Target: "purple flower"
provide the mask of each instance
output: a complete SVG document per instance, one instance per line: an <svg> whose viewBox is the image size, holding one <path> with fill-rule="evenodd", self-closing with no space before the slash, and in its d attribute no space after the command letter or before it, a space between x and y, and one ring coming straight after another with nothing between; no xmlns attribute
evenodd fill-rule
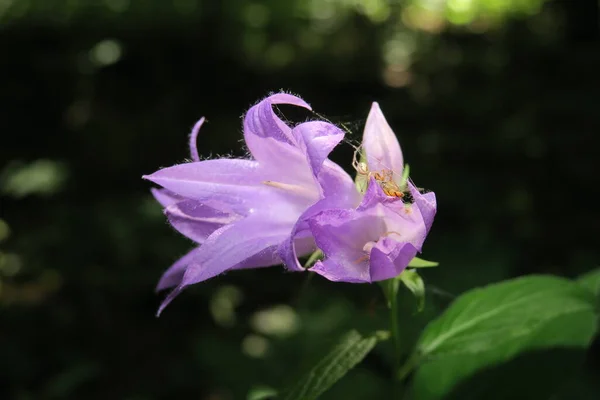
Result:
<svg viewBox="0 0 600 400"><path fill-rule="evenodd" d="M364 160L354 163L358 173L357 186L364 195L358 208L331 207L331 200L326 198L309 207L298 220L290 238L280 246L279 252L287 267L293 270L301 270L296 255L296 239L302 237L313 237L319 249L323 252L325 259L317 262L311 270L333 281L358 282L371 282L389 279L399 275L421 248L431 227L436 210L436 201L434 192L423 194L409 181L404 173L403 156L397 139L382 113L377 103L373 103L364 131L362 146Z"/></svg>
<svg viewBox="0 0 600 400"><path fill-rule="evenodd" d="M152 192L165 209L165 214L174 228L200 245L171 266L160 280L157 290L176 286L160 307L159 312L185 287L211 278L228 270L276 265L281 263L277 249L291 240L298 255L306 255L315 250L314 238L309 235L290 236L300 216L317 203L323 208L352 208L359 204L360 197L350 176L327 158L330 152L344 137L343 132L332 124L320 121L309 121L291 128L272 111L275 104L289 104L310 109L309 105L300 98L280 92L267 98L250 108L244 119L244 139L253 159L217 159L200 161L195 145L197 135L204 119L195 124L190 140L190 147L193 161L165 168L143 177L163 187Z"/></svg>

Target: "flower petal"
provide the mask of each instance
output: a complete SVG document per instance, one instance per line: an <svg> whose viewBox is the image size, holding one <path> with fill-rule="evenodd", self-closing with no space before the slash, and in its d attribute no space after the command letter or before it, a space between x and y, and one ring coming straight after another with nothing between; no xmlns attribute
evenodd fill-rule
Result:
<svg viewBox="0 0 600 400"><path fill-rule="evenodd" d="M183 277L185 270L190 263L196 256L200 248L197 247L186 254L177 261L164 273L159 282L155 290L158 292L159 291L179 285Z"/></svg>
<svg viewBox="0 0 600 400"><path fill-rule="evenodd" d="M241 268L240 265L249 260L255 263L257 259L264 260L263 256L271 260L276 260L275 248L289 235L289 226L269 219L259 215L253 215L245 219L218 229L207 239L189 263L180 283L167 297L160 306L158 314L187 286L209 279L234 268Z"/></svg>
<svg viewBox="0 0 600 400"><path fill-rule="evenodd" d="M324 211L307 220L308 224L318 246L326 256L333 259L347 268L356 270L358 275L363 276L366 271L359 270L367 265L364 262L366 253L363 246L370 242L376 242L386 230L385 223L381 217L369 213L353 210L333 209Z"/></svg>
<svg viewBox="0 0 600 400"><path fill-rule="evenodd" d="M340 204L340 199L333 196L323 198L305 210L300 216L294 226L290 234L278 249L278 253L286 268L292 271L304 271L303 266L299 263L298 258L310 254L316 250L313 240L306 240L313 238L308 224L308 220L324 210L336 208L343 208L344 204Z"/></svg>
<svg viewBox="0 0 600 400"><path fill-rule="evenodd" d="M270 96L264 99L254 106L250 108L246 114L244 121L244 134L246 143L251 153L256 159L260 161L268 159L272 150L269 146L265 146L261 139L266 138L271 138L279 142L291 144L295 141L292 135L292 129L288 126L277 116L273 110L273 105L280 104L288 104L306 108L310 110L310 106L300 98L286 93L280 93Z"/></svg>
<svg viewBox="0 0 600 400"><path fill-rule="evenodd" d="M370 255L370 278L372 282L390 279L395 277L402 273L409 263L417 254L417 248L410 243L404 242L400 242L388 237L384 237L372 249Z"/></svg>
<svg viewBox="0 0 600 400"><path fill-rule="evenodd" d="M324 197L331 197L336 199L337 205L336 207L343 208L355 208L361 201L361 195L356 189L355 183L348 173L346 172L337 164L326 158L317 178L322 189L322 193Z"/></svg>
<svg viewBox="0 0 600 400"><path fill-rule="evenodd" d="M160 204L165 208L182 200L183 197L175 194L165 189L151 188L151 192L154 197L158 202Z"/></svg>
<svg viewBox="0 0 600 400"><path fill-rule="evenodd" d="M268 97L249 109L244 120L244 135L246 143L253 157L258 160L265 170L275 173L280 176L273 180L289 182L313 188L318 196L318 189L314 180L314 175L305 153L301 147L303 143L298 143L298 138L292 133L292 128L284 123L273 111L273 106L277 104L290 104L310 109L309 105L298 97L284 93L279 93Z"/></svg>
<svg viewBox="0 0 600 400"><path fill-rule="evenodd" d="M394 180L400 179L403 168L403 155L398 140L396 136L387 122L378 104L374 102L369 113L364 131L362 145L366 155L368 167L370 171L375 172L386 170L390 170L394 172Z"/></svg>
<svg viewBox="0 0 600 400"><path fill-rule="evenodd" d="M368 261L363 261L353 265L344 263L332 258L321 261L318 261L310 271L320 275L331 281L337 282L358 283L366 283L370 281Z"/></svg>
<svg viewBox="0 0 600 400"><path fill-rule="evenodd" d="M408 183L411 194L414 199L414 204L416 204L419 209L426 227L426 230L428 233L431 228L434 218L436 214L437 208L436 196L434 192L421 193L410 181Z"/></svg>
<svg viewBox="0 0 600 400"><path fill-rule="evenodd" d="M372 282L391 278L400 274L420 249L425 239L427 231L420 209L416 204L406 204L399 198L386 196L377 182L371 178L362 203L356 210L328 209L308 218L307 222L317 245L324 253L326 260L315 265L311 270L333 281L358 282Z"/></svg>
<svg viewBox="0 0 600 400"><path fill-rule="evenodd" d="M359 211L364 211L382 204L393 204L391 203L403 204L401 199L394 197L389 196L384 193L381 187L375 179L371 177L368 182L367 189L361 202L357 209Z"/></svg>
<svg viewBox="0 0 600 400"><path fill-rule="evenodd" d="M192 161L196 162L200 161L200 159L197 148L197 137L199 133L201 127L205 121L205 117L201 117L199 121L197 121L192 129L189 140L190 154Z"/></svg>
<svg viewBox="0 0 600 400"><path fill-rule="evenodd" d="M427 235L428 229L419 204L423 204L427 205L427 198L419 200L420 203L406 204L399 198L387 196L375 180L371 178L366 192L362 202L357 211L363 212L374 215L378 215L385 220L386 232L395 236L394 239L410 243L420 251ZM418 196L422 196L415 187ZM430 225L434 216L431 216ZM432 215L429 209L429 215Z"/></svg>
<svg viewBox="0 0 600 400"><path fill-rule="evenodd" d="M307 199L297 197L309 196L317 197L318 193L284 190L278 190L264 183L278 179L277 171L265 171L256 161L237 159L218 159L199 162L181 164L162 169L144 178L160 185L178 195L199 201L219 210L236 212L245 216L254 210L267 204L286 202L290 204L300 203L305 204Z"/></svg>
<svg viewBox="0 0 600 400"><path fill-rule="evenodd" d="M192 263L201 247L197 247L182 257L165 272L161 278L156 288L156 292L166 289L178 286L182 281L186 268ZM260 252L251 256L245 260L232 267L231 270L268 267L280 264L281 261L276 252L276 246L271 246Z"/></svg>
<svg viewBox="0 0 600 400"><path fill-rule="evenodd" d="M333 193L352 198L356 203L356 196L352 178L334 163L327 159L330 152L344 138L344 132L334 125L323 121L313 121L300 124L292 129L279 118L273 110L273 105L280 104L290 104L310 109L310 106L298 97L283 93L279 93L265 99L250 109L246 115L244 122L244 132L246 142L252 154L266 170L278 174L274 181L292 183L304 187L320 196L326 196Z"/></svg>
<svg viewBox="0 0 600 400"><path fill-rule="evenodd" d="M404 242L399 242L391 238L384 237L375 244L368 257L364 255L353 262L349 262L338 256L333 256L323 261L317 262L311 271L315 272L332 281L354 283L369 283L389 279L398 275L405 269L412 258L417 254L417 250L412 244ZM349 248L339 248L339 252L349 251Z"/></svg>
<svg viewBox="0 0 600 400"><path fill-rule="evenodd" d="M201 244L216 230L227 224L235 222L241 218L239 215L218 210L194 200L185 200L171 205L165 209L165 213L171 224L174 228L184 235L197 243Z"/></svg>
<svg viewBox="0 0 600 400"><path fill-rule="evenodd" d="M297 125L293 130L292 133L301 149L305 154L315 177L318 175L324 162L330 153L340 142L344 137L344 132L333 124L322 121L311 121Z"/></svg>

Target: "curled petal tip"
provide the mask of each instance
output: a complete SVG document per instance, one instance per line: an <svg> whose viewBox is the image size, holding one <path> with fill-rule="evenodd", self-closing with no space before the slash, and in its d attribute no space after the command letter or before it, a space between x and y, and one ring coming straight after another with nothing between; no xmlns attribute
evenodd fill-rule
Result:
<svg viewBox="0 0 600 400"><path fill-rule="evenodd" d="M298 106L303 107L307 109L312 110L311 106L305 101L301 98L297 96L288 93L282 92L278 92L280 93L273 94L264 99L263 101L267 101L272 104L289 104Z"/></svg>
<svg viewBox="0 0 600 400"><path fill-rule="evenodd" d="M201 117L195 124L192 129L190 136L189 146L190 148L190 155L193 161L197 162L201 160L197 149L197 137L199 133L201 127L205 121L205 117Z"/></svg>
<svg viewBox="0 0 600 400"><path fill-rule="evenodd" d="M168 295L161 304L158 309L156 315L157 319L161 315L164 310L172 301L185 287L184 285L180 285L177 287L170 293Z"/></svg>

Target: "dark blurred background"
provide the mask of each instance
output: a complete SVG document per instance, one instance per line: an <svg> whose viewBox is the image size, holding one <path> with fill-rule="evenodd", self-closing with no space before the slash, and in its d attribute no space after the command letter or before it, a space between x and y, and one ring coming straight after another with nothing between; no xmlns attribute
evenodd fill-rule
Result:
<svg viewBox="0 0 600 400"><path fill-rule="evenodd" d="M422 257L440 262L440 268L424 271L428 292L426 312L414 316L414 300L404 292L403 342L409 347L421 327L455 296L472 287L528 273L551 273L572 277L596 267L599 259L598 160L600 121L600 62L597 0L255 0L171 0L0 0L0 399L244 399L266 387L281 387L347 328L386 329L386 303L377 286L342 284L285 272L280 268L232 272L186 290L158 319L153 316L163 295L154 294L154 286L163 271L193 245L170 228L141 176L186 159L188 130L201 115L208 118L198 141L201 156L243 155L240 117L256 100L281 89L301 95L322 115L349 128L348 140L359 141L371 101L378 101L400 140L415 183L436 192L440 209ZM389 388L389 353L383 345L323 398L381 399ZM571 398L594 398L591 384L584 379L567 385ZM335 152L334 159L350 169L351 147ZM599 363L588 355L585 377L600 373Z"/></svg>

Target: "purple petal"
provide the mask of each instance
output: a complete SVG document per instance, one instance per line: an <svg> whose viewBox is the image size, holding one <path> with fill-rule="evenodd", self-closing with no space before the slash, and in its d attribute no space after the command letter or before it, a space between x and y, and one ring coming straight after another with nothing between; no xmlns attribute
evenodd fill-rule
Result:
<svg viewBox="0 0 600 400"><path fill-rule="evenodd" d="M374 102L369 113L364 131L362 146L366 154L368 167L370 171L376 172L384 170L390 170L394 172L394 180L399 179L402 173L403 167L403 155L398 140L396 136L387 122L378 104Z"/></svg>
<svg viewBox="0 0 600 400"><path fill-rule="evenodd" d="M182 257L176 262L164 273L159 282L156 288L156 291L159 291L179 285L183 277L185 270L190 263L194 258L199 251L199 247L192 250Z"/></svg>
<svg viewBox="0 0 600 400"><path fill-rule="evenodd" d="M243 263L249 260L254 264L258 260L262 261L266 258L272 261L276 258L275 248L290 234L290 227L259 215L254 215L245 219L216 230L203 244L190 262L179 285L167 297L159 308L158 314L187 286L209 279L234 268L243 268Z"/></svg>
<svg viewBox="0 0 600 400"><path fill-rule="evenodd" d="M218 210L194 200L185 200L169 206L165 209L165 213L174 228L187 237L200 244L202 243L216 230L227 224L235 222L241 218L239 215Z"/></svg>
<svg viewBox="0 0 600 400"><path fill-rule="evenodd" d="M279 93L266 98L251 108L247 113L244 120L244 135L246 143L253 157L258 160L263 168L275 175L273 181L299 184L305 186L312 186L318 196L319 191L314 180L314 176L304 151L299 146L298 140L292 132L292 128L285 124L273 111L273 104L290 104L310 109L310 106L298 97L283 93Z"/></svg>
<svg viewBox="0 0 600 400"><path fill-rule="evenodd" d="M212 207L219 209L230 208L234 211L243 214L248 214L254 208L274 200L273 196L285 195L264 184L265 181L270 181L275 175L263 170L256 161L237 159L218 159L182 164L162 169L144 178L160 185L178 195L205 203Z"/></svg>
<svg viewBox="0 0 600 400"><path fill-rule="evenodd" d="M326 260L315 265L311 270L333 281L358 282L370 282L387 279L398 275L421 248L427 233L425 224L418 206L405 204L401 199L385 195L375 180L371 179L362 203L356 210L331 209L323 211L309 218L307 222L318 246L324 253Z"/></svg>
<svg viewBox="0 0 600 400"><path fill-rule="evenodd" d="M367 261L362 261L359 263L349 264L341 262L333 258L329 258L322 261L318 261L310 271L318 274L326 278L331 281L337 282L358 283L366 283L371 282L368 263Z"/></svg>
<svg viewBox="0 0 600 400"><path fill-rule="evenodd" d="M289 104L311 109L308 104L298 97L284 93L278 93L264 99L254 106L250 108L246 114L244 121L244 133L246 143L252 155L258 160L268 159L271 149L265 147L261 138L271 138L277 141L290 144L294 142L291 128L284 123L273 111L273 105L280 104Z"/></svg>
<svg viewBox="0 0 600 400"><path fill-rule="evenodd" d="M292 271L303 271L304 269L298 260L298 257L306 256L315 251L314 241L307 221L312 217L325 210L335 208L341 208L345 206L340 203L340 199L335 197L326 197L308 208L300 216L294 226L290 234L278 249L278 253L286 268Z"/></svg>
<svg viewBox="0 0 600 400"><path fill-rule="evenodd" d="M303 152L305 153L314 175L318 175L324 162L330 153L340 142L344 137L344 132L333 124L321 121L312 121L300 124L294 128L292 133L296 139Z"/></svg>
<svg viewBox="0 0 600 400"><path fill-rule="evenodd" d="M161 278L156 288L156 292L166 289L177 286L181 283L186 269L193 261L197 255L201 247L197 247L182 257L165 272ZM268 267L280 264L281 261L276 252L276 246L271 246L253 255L232 267L231 270Z"/></svg>
<svg viewBox="0 0 600 400"><path fill-rule="evenodd" d="M327 159L330 152L344 137L344 132L332 124L320 121L314 121L301 124L292 129L279 118L272 109L274 104L290 104L310 109L309 105L299 98L285 93L280 93L267 98L250 109L246 115L244 122L244 132L246 142L252 154L266 170L277 174L273 181L291 183L308 188L319 197L333 194L349 199L348 204L358 202L355 188L351 177L338 166Z"/></svg>
<svg viewBox="0 0 600 400"><path fill-rule="evenodd" d="M370 278L372 282L390 279L396 277L406 268L408 264L416 255L418 251L411 243L403 242L399 242L389 237L385 237L376 244L371 251L370 256Z"/></svg>
<svg viewBox="0 0 600 400"><path fill-rule="evenodd" d="M419 209L422 217L424 221L426 227L426 231L429 232L433 222L437 210L437 206L436 197L434 192L428 192L423 194L410 182L408 182L409 188L414 199L414 203Z"/></svg>
<svg viewBox="0 0 600 400"><path fill-rule="evenodd" d="M358 275L363 275L369 270L363 271L367 266L364 247L368 242L376 242L386 230L385 222L379 216L353 210L332 209L321 212L308 220L308 224L318 246L324 254L347 268L356 270Z"/></svg>
<svg viewBox="0 0 600 400"><path fill-rule="evenodd" d="M404 242L399 242L391 238L385 237L378 241L373 247L368 255L363 255L358 259L359 261L349 262L339 257L334 256L315 264L311 271L323 276L329 280L338 282L359 283L369 283L393 278L398 275L405 269L412 258L417 254L417 250L412 244ZM346 249L338 249L338 251L348 251L347 247Z"/></svg>
<svg viewBox="0 0 600 400"><path fill-rule="evenodd" d="M200 161L200 159L197 148L197 137L199 133L200 129L206 119L203 117L198 121L197 121L192 129L190 136L189 144L190 150L190 154L193 161L196 162Z"/></svg>
<svg viewBox="0 0 600 400"><path fill-rule="evenodd" d="M328 159L326 159L318 176L318 180L321 187L324 197L332 197L336 199L339 208L355 208L361 201L361 194L357 191L353 179L340 166Z"/></svg>
<svg viewBox="0 0 600 400"><path fill-rule="evenodd" d="M155 199L165 208L182 200L183 197L175 194L165 189L151 188L151 192Z"/></svg>
<svg viewBox="0 0 600 400"><path fill-rule="evenodd" d="M313 121L298 125L292 132L298 140L302 151L306 154L306 158L311 168L313 174L321 188L321 192L324 197L332 196L337 198L337 207L344 208L352 208L356 206L360 200L360 196L351 177L338 165L327 158L332 150L337 146L344 136L344 132L332 124L320 121Z"/></svg>
<svg viewBox="0 0 600 400"><path fill-rule="evenodd" d="M412 204L405 204L401 199L385 195L381 188L372 177L362 202L357 211L381 216L385 220L387 232L394 232L396 240L400 236L400 241L411 243L420 252L428 232L427 222L421 212L421 208L416 203ZM426 199L419 200L424 204L427 205ZM431 216L430 224L432 222L433 216L429 213Z"/></svg>
<svg viewBox="0 0 600 400"><path fill-rule="evenodd" d="M383 204L389 204L394 203L403 204L401 199L393 197L387 196L383 191L381 187L372 176L369 180L367 188L361 203L356 210L361 211L366 210L377 206Z"/></svg>

